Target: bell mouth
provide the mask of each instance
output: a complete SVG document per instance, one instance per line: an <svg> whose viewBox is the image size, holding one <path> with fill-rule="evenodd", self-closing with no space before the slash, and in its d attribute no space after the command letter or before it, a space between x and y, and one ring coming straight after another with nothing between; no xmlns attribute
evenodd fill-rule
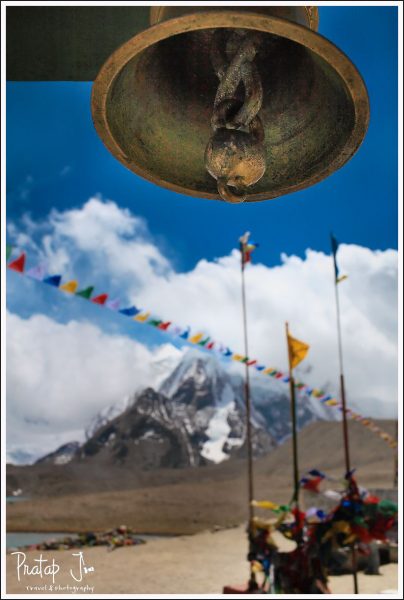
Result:
<svg viewBox="0 0 404 600"><path fill-rule="evenodd" d="M267 49L257 55L257 66L263 81L264 101L260 116L264 124L267 168L263 178L249 189L247 202L271 199L306 188L322 180L344 165L358 149L366 133L369 120L369 102L366 87L357 69L343 52L321 35L299 24L272 16L231 10L224 13L212 11L173 18L153 26L132 38L112 54L103 66L94 83L92 93L92 112L95 128L106 146L115 157L130 170L151 182L179 193L204 198L220 200L216 182L206 170L204 162L205 149L211 134L210 122L218 81L208 59L210 37L217 28L231 28L256 30L269 35Z"/></svg>

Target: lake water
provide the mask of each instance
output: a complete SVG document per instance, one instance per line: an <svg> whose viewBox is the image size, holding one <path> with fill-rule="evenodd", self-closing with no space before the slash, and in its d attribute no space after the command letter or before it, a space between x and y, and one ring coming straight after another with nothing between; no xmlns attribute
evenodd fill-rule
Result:
<svg viewBox="0 0 404 600"><path fill-rule="evenodd" d="M16 548L33 544L38 544L38 543L52 539L58 539L63 538L67 536L72 536L72 534L57 532L7 532L6 537L6 548Z"/></svg>
<svg viewBox="0 0 404 600"><path fill-rule="evenodd" d="M20 496L7 496L6 499L6 503L13 503L27 500L29 499L28 497Z"/></svg>

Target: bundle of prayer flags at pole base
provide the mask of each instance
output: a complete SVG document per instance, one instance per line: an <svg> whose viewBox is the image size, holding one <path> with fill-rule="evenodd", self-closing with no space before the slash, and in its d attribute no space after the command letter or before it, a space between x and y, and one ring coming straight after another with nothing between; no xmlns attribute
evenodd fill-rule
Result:
<svg viewBox="0 0 404 600"><path fill-rule="evenodd" d="M154 315L148 310L134 306L122 307L119 299L109 301L109 293L103 293L93 296L94 286L79 287L78 281L74 279L62 283L62 274L49 274L43 264L37 265L25 272L26 258L26 252L22 252L19 256L8 263L7 268L35 280L40 281L63 292L88 300L97 305L119 313L139 323L144 323L198 346L215 353L221 357L230 359L244 364L262 374L286 383L290 381L288 373L284 372L273 367L268 367L255 359L233 351L227 346L213 339L202 331L194 333L187 327L180 327L170 320L164 319ZM342 405L335 397L318 388L314 388L299 381L295 381L295 387L300 393L317 398L323 404L343 410ZM373 421L349 409L346 409L347 415L354 420L359 422L382 439L393 449L397 449L397 441L389 434L380 429ZM306 356L309 346L303 342L289 336L289 344L293 353L295 364L299 363ZM8 244L7 249L7 261L11 259L14 248Z"/></svg>
<svg viewBox="0 0 404 600"><path fill-rule="evenodd" d="M249 532L250 547L248 557L255 575L261 574L261 581L254 580L255 590L267 593L323 593L328 586L328 575L333 558L337 549L351 548L352 544L368 544L376 540L385 541L387 532L397 524L398 505L388 500L381 500L358 486L351 471L344 478L344 490L335 493L338 500L336 505L327 512L314 506L299 512L293 503L282 505L269 501L253 501L252 506L276 513L276 519L267 520L257 517L253 519ZM316 480L317 484L311 491L319 493L318 484L324 480L337 481L314 468L301 479L300 484L302 488L308 489L307 482ZM279 552L271 535L275 530L280 532L284 537L297 543L296 549L291 552Z"/></svg>

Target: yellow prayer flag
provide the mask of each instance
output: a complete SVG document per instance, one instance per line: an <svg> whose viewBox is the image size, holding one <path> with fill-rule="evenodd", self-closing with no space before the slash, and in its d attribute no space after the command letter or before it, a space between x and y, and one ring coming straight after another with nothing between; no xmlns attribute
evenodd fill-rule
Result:
<svg viewBox="0 0 404 600"><path fill-rule="evenodd" d="M141 322L146 322L149 317L151 313L149 312L145 312L147 313L140 314L134 317L134 320Z"/></svg>
<svg viewBox="0 0 404 600"><path fill-rule="evenodd" d="M202 333L198 333L190 338L189 341L190 343L194 343L195 344L202 340L204 334Z"/></svg>
<svg viewBox="0 0 404 600"><path fill-rule="evenodd" d="M253 500L251 503L252 506L265 509L273 510L277 511L280 507L279 505L270 501L259 501Z"/></svg>
<svg viewBox="0 0 404 600"><path fill-rule="evenodd" d="M289 358L291 368L295 368L306 356L308 352L310 346L303 342L294 338L288 334Z"/></svg>
<svg viewBox="0 0 404 600"><path fill-rule="evenodd" d="M236 361L242 361L245 357L245 356L237 354L233 354L232 359Z"/></svg>
<svg viewBox="0 0 404 600"><path fill-rule="evenodd" d="M78 282L76 280L72 280L61 286L58 288L68 293L74 294L76 291L78 286Z"/></svg>
<svg viewBox="0 0 404 600"><path fill-rule="evenodd" d="M259 573L263 571L263 567L260 562L256 561L252 561L251 564L251 568L253 573Z"/></svg>

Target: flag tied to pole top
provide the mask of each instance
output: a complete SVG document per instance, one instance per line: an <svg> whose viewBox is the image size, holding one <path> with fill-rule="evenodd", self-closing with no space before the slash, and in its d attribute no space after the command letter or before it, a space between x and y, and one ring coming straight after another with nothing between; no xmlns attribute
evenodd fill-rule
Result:
<svg viewBox="0 0 404 600"><path fill-rule="evenodd" d="M240 245L240 249L242 256L242 266L244 267L245 264L251 262L251 254L260 244L250 241L250 232L246 232L244 235L239 238Z"/></svg>
<svg viewBox="0 0 404 600"><path fill-rule="evenodd" d="M339 270L336 257L337 252L339 244L333 234L330 234L331 241L331 245L333 256L334 263L335 277L335 283L337 284L339 283L348 277L347 275L339 275Z"/></svg>
<svg viewBox="0 0 404 600"><path fill-rule="evenodd" d="M288 338L289 360L291 369L295 368L306 356L310 347L309 345L293 337L288 333Z"/></svg>

